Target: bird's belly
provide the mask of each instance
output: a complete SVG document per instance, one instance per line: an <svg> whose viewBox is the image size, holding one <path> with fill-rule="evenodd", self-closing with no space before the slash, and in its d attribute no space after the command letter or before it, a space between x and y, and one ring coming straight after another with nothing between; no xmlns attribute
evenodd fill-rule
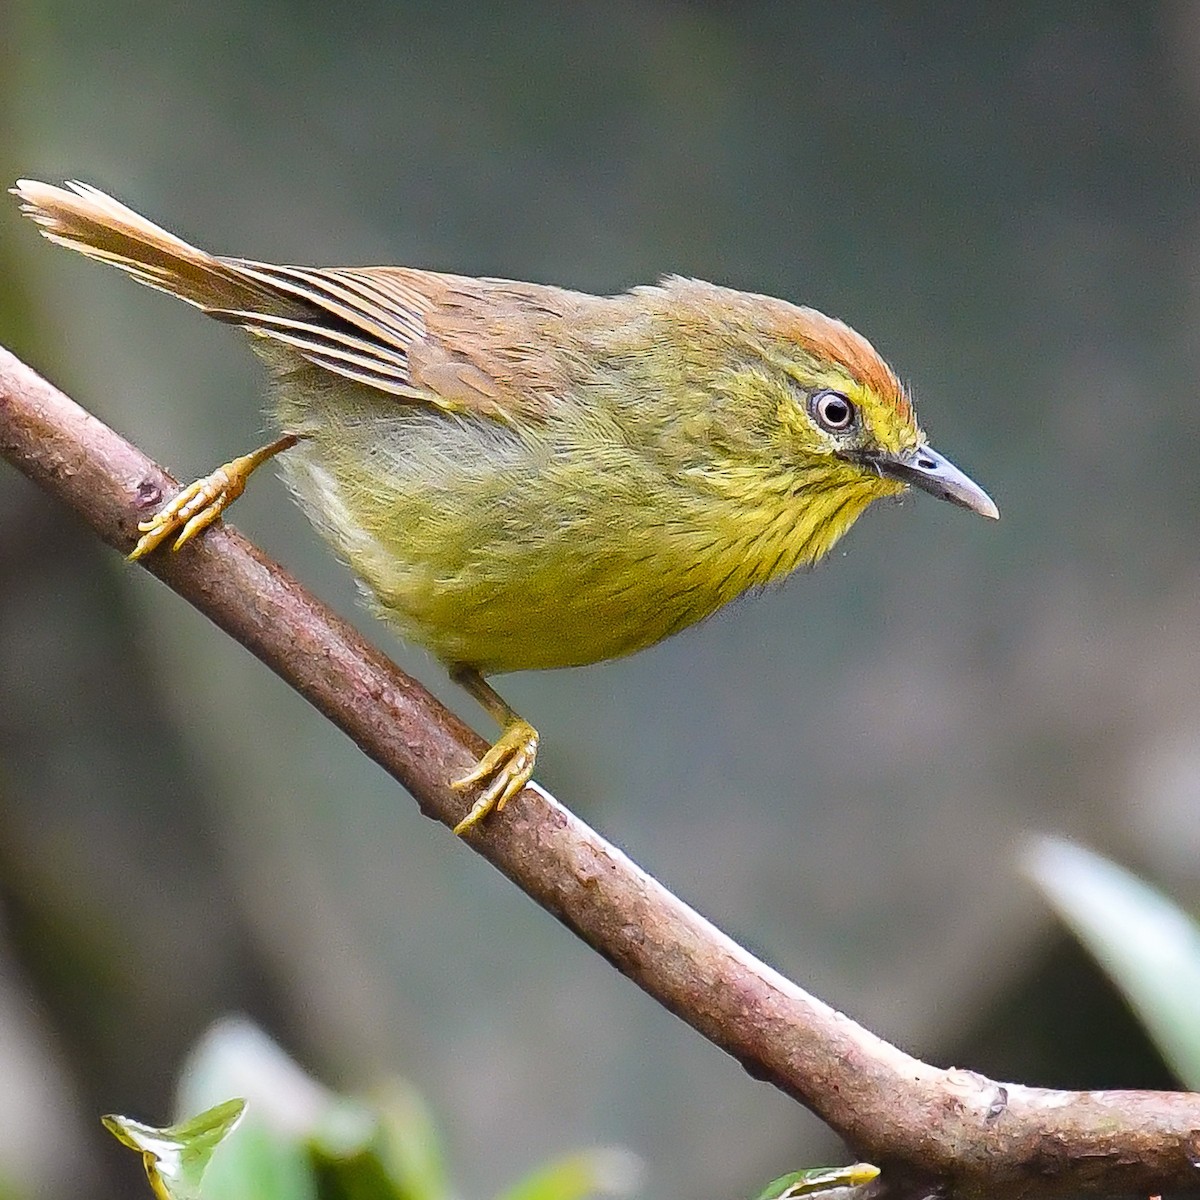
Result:
<svg viewBox="0 0 1200 1200"><path fill-rule="evenodd" d="M284 460L284 475L312 522L359 577L377 611L408 640L427 648L444 662L469 664L485 674L580 665L633 653L708 615L724 601L715 588L700 586L685 564L665 569L661 557L672 548L651 529L622 533L603 521L555 519L527 493L516 489L500 497L478 489L466 475L449 489L430 488L428 479L390 472L363 485L361 473L349 480L319 443L303 443Z"/></svg>
<svg viewBox="0 0 1200 1200"><path fill-rule="evenodd" d="M628 597L615 596L601 588L575 587L566 593L555 578L550 587L542 586L535 576L488 587L466 585L436 590L414 606L410 596L376 595L384 616L395 622L408 637L427 646L444 661L468 663L486 674L584 665L625 655L657 642L698 617L671 616L672 606L660 604L648 609L632 606Z"/></svg>

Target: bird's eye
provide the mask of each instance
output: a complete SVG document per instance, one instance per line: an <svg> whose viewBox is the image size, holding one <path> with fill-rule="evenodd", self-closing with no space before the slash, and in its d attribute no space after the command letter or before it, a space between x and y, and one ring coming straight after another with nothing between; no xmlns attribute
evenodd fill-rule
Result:
<svg viewBox="0 0 1200 1200"><path fill-rule="evenodd" d="M847 430L855 421L855 408L851 401L842 393L831 390L821 390L811 396L809 403L810 412L820 425L828 431L837 432Z"/></svg>

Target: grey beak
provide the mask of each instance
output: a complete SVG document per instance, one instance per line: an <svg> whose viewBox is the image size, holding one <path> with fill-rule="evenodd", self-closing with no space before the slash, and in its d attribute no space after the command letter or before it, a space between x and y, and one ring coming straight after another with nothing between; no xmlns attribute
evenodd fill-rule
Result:
<svg viewBox="0 0 1200 1200"><path fill-rule="evenodd" d="M895 456L879 454L870 456L869 461L883 474L991 519L999 519L999 510L987 493L944 457L927 445L921 445Z"/></svg>

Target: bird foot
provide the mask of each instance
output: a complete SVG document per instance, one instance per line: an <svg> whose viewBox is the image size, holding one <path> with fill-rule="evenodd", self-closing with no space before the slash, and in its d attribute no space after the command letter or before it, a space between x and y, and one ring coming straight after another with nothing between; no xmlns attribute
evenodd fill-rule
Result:
<svg viewBox="0 0 1200 1200"><path fill-rule="evenodd" d="M288 433L259 449L230 461L185 488L149 520L137 526L142 536L129 556L131 562L140 559L178 532L173 547L176 551L215 522L242 492L251 474L265 462L296 444L302 435Z"/></svg>
<svg viewBox="0 0 1200 1200"><path fill-rule="evenodd" d="M142 536L129 556L131 562L140 559L178 532L173 547L176 551L218 519L221 514L242 492L251 470L241 466L242 460L233 460L185 488L148 521L139 524L138 529Z"/></svg>
<svg viewBox="0 0 1200 1200"><path fill-rule="evenodd" d="M509 724L471 772L451 782L450 786L457 791L465 791L482 784L482 790L468 814L454 828L455 835L462 835L493 811L501 811L510 799L521 791L532 776L539 744L539 734L528 722L519 719Z"/></svg>

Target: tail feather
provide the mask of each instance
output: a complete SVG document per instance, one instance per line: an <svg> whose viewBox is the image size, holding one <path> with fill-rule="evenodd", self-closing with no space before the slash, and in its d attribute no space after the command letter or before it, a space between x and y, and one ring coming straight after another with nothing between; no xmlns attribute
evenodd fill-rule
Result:
<svg viewBox="0 0 1200 1200"><path fill-rule="evenodd" d="M11 192L20 199L22 211L36 222L45 238L117 267L140 282L173 295L205 311L256 309L275 313L286 307L277 291L269 289L230 263L188 244L92 186L71 180L65 188L30 180L19 180Z"/></svg>
<svg viewBox="0 0 1200 1200"><path fill-rule="evenodd" d="M425 401L433 399L428 391L412 384L408 359L409 347L425 333L424 317L432 302L411 280L421 272L286 267L215 256L190 245L94 187L73 180L63 187L21 179L12 190L46 239L115 266L138 281L186 301L218 320L239 326L259 340L257 347L275 367L286 370L296 365L293 356L385 393ZM269 352L286 347L284 359Z"/></svg>

